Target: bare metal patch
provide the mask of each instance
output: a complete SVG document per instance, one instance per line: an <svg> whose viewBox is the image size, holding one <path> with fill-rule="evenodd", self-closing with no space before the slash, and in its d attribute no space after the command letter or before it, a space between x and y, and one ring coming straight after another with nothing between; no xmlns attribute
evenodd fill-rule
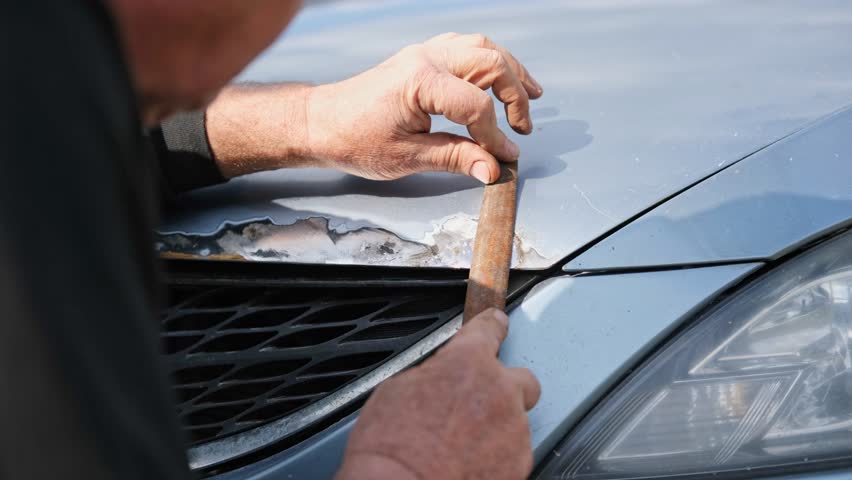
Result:
<svg viewBox="0 0 852 480"><path fill-rule="evenodd" d="M251 261L429 267L469 268L477 221L474 217L459 214L445 218L421 241L406 240L391 232L380 228L368 227L342 232L329 228L329 219L322 217L312 217L287 225L277 225L268 220L226 225L212 235L202 235L178 233L160 234L155 247L161 254L219 258L240 258ZM513 253L513 266L517 268L545 268L551 263L531 247L525 244L521 236L516 234Z"/></svg>

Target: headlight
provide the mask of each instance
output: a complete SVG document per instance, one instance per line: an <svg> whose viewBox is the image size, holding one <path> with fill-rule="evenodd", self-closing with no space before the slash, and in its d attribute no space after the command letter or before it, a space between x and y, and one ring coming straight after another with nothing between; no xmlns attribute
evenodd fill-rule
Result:
<svg viewBox="0 0 852 480"><path fill-rule="evenodd" d="M605 478L610 479L673 478L746 471L767 468L852 458L852 234L845 234L792 259L754 281L702 315L687 329L640 368L584 421L557 449L536 478Z"/></svg>

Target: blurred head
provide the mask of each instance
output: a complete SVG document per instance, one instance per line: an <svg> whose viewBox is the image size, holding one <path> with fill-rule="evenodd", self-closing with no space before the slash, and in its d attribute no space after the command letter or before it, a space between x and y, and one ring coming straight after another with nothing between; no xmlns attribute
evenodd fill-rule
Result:
<svg viewBox="0 0 852 480"><path fill-rule="evenodd" d="M145 123L151 126L175 111L200 108L210 101L222 87L244 68L251 60L275 39L297 13L302 0L107 0L115 18L124 43L126 54Z"/></svg>

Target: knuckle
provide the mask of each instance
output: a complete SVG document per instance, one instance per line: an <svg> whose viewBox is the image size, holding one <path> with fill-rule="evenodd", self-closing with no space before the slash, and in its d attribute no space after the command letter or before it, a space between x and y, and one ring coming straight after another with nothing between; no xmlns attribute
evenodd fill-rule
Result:
<svg viewBox="0 0 852 480"><path fill-rule="evenodd" d="M521 84L516 88L511 89L514 96L512 103L516 103L521 110L527 110L529 105L529 96L525 89Z"/></svg>
<svg viewBox="0 0 852 480"><path fill-rule="evenodd" d="M425 51L426 47L421 44L414 44L406 46L399 51L398 55L408 58L416 58L425 55Z"/></svg>
<svg viewBox="0 0 852 480"><path fill-rule="evenodd" d="M462 169L467 148L463 142L453 142L448 146L448 150L446 160L443 165L437 166L444 169L448 172L455 173L455 172L462 173Z"/></svg>
<svg viewBox="0 0 852 480"><path fill-rule="evenodd" d="M518 63L516 67L516 73L518 77L522 82L526 82L529 81L529 77L530 77L529 73L526 68L521 65Z"/></svg>
<svg viewBox="0 0 852 480"><path fill-rule="evenodd" d="M476 45L483 47L486 47L490 42L487 36L481 33L475 33L471 35L472 39Z"/></svg>
<svg viewBox="0 0 852 480"><path fill-rule="evenodd" d="M410 72L415 72L432 65L432 63L429 59L428 47L420 44L406 46L397 53L396 58L398 59L397 64L402 66Z"/></svg>
<svg viewBox="0 0 852 480"><path fill-rule="evenodd" d="M524 82L510 71L511 74L515 79L512 90L516 91L517 96L517 100L522 101L529 101L529 95L524 85Z"/></svg>
<svg viewBox="0 0 852 480"><path fill-rule="evenodd" d="M494 334L495 340L501 343L507 338L508 334L508 327L504 323L495 321L496 325L494 328L496 333Z"/></svg>
<svg viewBox="0 0 852 480"><path fill-rule="evenodd" d="M432 70L433 64L429 56L429 48L422 44L417 44L404 47L397 55L402 59L402 63L410 70L413 72L424 70Z"/></svg>
<svg viewBox="0 0 852 480"><path fill-rule="evenodd" d="M491 96L488 95L484 93L480 96L479 105L480 109L488 113L492 113L494 106L494 102Z"/></svg>
<svg viewBox="0 0 852 480"><path fill-rule="evenodd" d="M493 99L486 93L482 92L475 100L473 113L471 119L473 123L486 119L490 116L493 115L494 105Z"/></svg>
<svg viewBox="0 0 852 480"><path fill-rule="evenodd" d="M411 61L406 64L402 72L405 79L406 91L410 92L412 97L417 98L424 96L428 97L433 94L438 86L434 82L438 78L440 73L435 68L417 61Z"/></svg>
<svg viewBox="0 0 852 480"><path fill-rule="evenodd" d="M454 338L446 350L450 353L457 352L463 352L466 354L472 353L478 350L475 339L470 333L465 335L459 335Z"/></svg>
<svg viewBox="0 0 852 480"><path fill-rule="evenodd" d="M451 39L456 37L459 35L455 32L446 32L434 36L429 39L426 43L445 40Z"/></svg>
<svg viewBox="0 0 852 480"><path fill-rule="evenodd" d="M483 321L489 322L489 325L493 325L500 337L505 337L508 332L508 318L505 312L497 308L492 307L486 310L482 313Z"/></svg>
<svg viewBox="0 0 852 480"><path fill-rule="evenodd" d="M517 86L513 86L500 93L501 97L504 103L511 104L517 104L517 106L523 108L527 104L529 99L525 92L523 88L518 88Z"/></svg>
<svg viewBox="0 0 852 480"><path fill-rule="evenodd" d="M488 49L484 52L484 58L487 63L495 70L499 72L504 72L508 70L508 67L501 53L496 50Z"/></svg>
<svg viewBox="0 0 852 480"><path fill-rule="evenodd" d="M483 351L486 344L487 338L481 331L477 330L468 332L468 334L461 338L461 346L467 351L472 354Z"/></svg>

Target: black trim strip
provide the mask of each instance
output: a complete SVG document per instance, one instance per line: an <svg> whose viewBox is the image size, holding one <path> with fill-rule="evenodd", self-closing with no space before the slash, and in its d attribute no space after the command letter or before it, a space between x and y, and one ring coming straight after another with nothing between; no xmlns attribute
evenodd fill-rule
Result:
<svg viewBox="0 0 852 480"><path fill-rule="evenodd" d="M638 266L622 267L588 270L565 270L564 274L571 276L582 277L608 275L642 273L681 270L691 269L755 263L764 263L770 259L754 257L756 258L745 258L725 260L663 265Z"/></svg>
<svg viewBox="0 0 852 480"><path fill-rule="evenodd" d="M666 196L603 233L564 258L555 264L549 271L554 267L558 266L560 270L571 261L578 257L602 241L655 209L694 187L749 158L779 143L804 132L823 122L852 108L852 104L845 106L805 124L761 147L704 176L682 188ZM566 271L566 273L577 272L576 270ZM729 264L722 261L718 265Z"/></svg>

